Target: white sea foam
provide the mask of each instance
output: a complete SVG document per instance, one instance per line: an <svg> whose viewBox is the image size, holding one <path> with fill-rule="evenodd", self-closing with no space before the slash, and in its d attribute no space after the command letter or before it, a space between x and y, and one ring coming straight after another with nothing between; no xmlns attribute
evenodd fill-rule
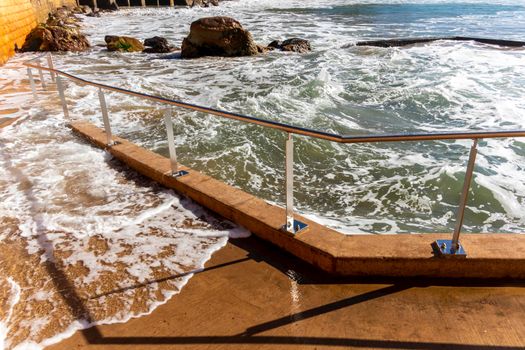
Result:
<svg viewBox="0 0 525 350"><path fill-rule="evenodd" d="M178 293L194 273L201 271L214 252L226 244L228 237L247 237L249 232L228 222L214 218L199 206L128 171L104 152L85 143L68 130L54 95L48 92L40 94L39 105L33 105L18 63L29 55L12 60L2 71L16 90L11 96L1 95L8 101L20 101L19 110L14 116L22 116L27 120L0 130L0 219L3 228L0 232L0 248L4 263L0 268L0 276L10 288L5 310L0 313L0 349L40 349L72 335L75 331L92 325L127 321L131 318L146 315ZM53 284L60 280L58 273L63 273L80 299L84 300L89 319L76 318L64 309L67 299ZM8 252L16 252L19 246L27 253L21 257L8 257ZM106 306L116 302L122 304L116 311ZM137 293L143 293L145 301L135 300ZM23 268L29 268L33 271L30 275ZM49 307L49 313L40 313Z"/></svg>

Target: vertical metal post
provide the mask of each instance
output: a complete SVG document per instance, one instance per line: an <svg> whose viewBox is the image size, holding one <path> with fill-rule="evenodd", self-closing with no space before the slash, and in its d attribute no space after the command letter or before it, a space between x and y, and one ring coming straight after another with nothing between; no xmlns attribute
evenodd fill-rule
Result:
<svg viewBox="0 0 525 350"><path fill-rule="evenodd" d="M471 147L464 181L457 214L455 229L451 240L437 240L434 244L436 247L439 255L466 257L466 253L460 243L459 239L462 227L463 226L464 214L468 198L468 194L473 174L477 152L478 139L473 139L473 143Z"/></svg>
<svg viewBox="0 0 525 350"><path fill-rule="evenodd" d="M52 69L54 69L54 66L52 57L51 53L48 53L47 58L48 67ZM51 71L50 70L50 74L52 82L55 82L55 73Z"/></svg>
<svg viewBox="0 0 525 350"><path fill-rule="evenodd" d="M43 89L46 89L46 86L42 69L39 68L38 70L39 72L40 81ZM37 61L36 65L40 67L41 67L40 61Z"/></svg>
<svg viewBox="0 0 525 350"><path fill-rule="evenodd" d="M295 233L294 225L293 210L293 138L292 134L288 132L285 148L285 183L286 205L286 229L288 232Z"/></svg>
<svg viewBox="0 0 525 350"><path fill-rule="evenodd" d="M459 206L458 211L455 228L452 241L452 248L454 251L458 251L460 246L459 241L460 232L463 224L464 215L464 211L467 203L469 190L474 168L477 153L477 149L478 139L474 139L471 148L466 172Z"/></svg>
<svg viewBox="0 0 525 350"><path fill-rule="evenodd" d="M288 133L285 148L285 184L286 206L286 225L284 226L284 230L293 234L294 234L306 228L307 225L299 221L294 219L293 187L293 135L290 133Z"/></svg>
<svg viewBox="0 0 525 350"><path fill-rule="evenodd" d="M57 74L56 79L57 89L58 91L62 106L64 115L66 119L69 119L69 114L68 110L67 103L65 96L64 85L63 87L62 79Z"/></svg>
<svg viewBox="0 0 525 350"><path fill-rule="evenodd" d="M107 107L104 94L102 89L100 87L99 89L99 97L101 109L103 117L104 126L107 138L107 142L106 145L111 147L114 143L112 139L111 129L108 114Z"/></svg>
<svg viewBox="0 0 525 350"><path fill-rule="evenodd" d="M178 170L178 165L175 144L173 128L172 117L173 112L172 111L172 107L170 107L165 110L164 114L164 118L166 129L168 141L168 147L170 159L171 171L171 175L175 177L182 176L188 174L188 171Z"/></svg>
<svg viewBox="0 0 525 350"><path fill-rule="evenodd" d="M31 68L28 67L27 70L27 72L31 87L34 99L36 100L37 98L36 87L32 72Z"/></svg>

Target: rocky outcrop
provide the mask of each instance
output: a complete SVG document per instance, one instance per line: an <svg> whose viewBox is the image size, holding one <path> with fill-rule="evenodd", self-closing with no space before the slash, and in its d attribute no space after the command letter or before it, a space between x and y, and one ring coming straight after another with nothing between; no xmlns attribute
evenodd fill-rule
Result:
<svg viewBox="0 0 525 350"><path fill-rule="evenodd" d="M271 50L278 49L285 51L289 51L301 53L305 53L311 51L311 47L309 41L304 39L296 38L292 38L282 41L282 42L277 40L273 41L268 45L267 49Z"/></svg>
<svg viewBox="0 0 525 350"><path fill-rule="evenodd" d="M191 7L198 6L202 7L217 6L219 5L219 0L174 0L174 5L181 6L187 6Z"/></svg>
<svg viewBox="0 0 525 350"><path fill-rule="evenodd" d="M6 62L18 50L23 46L29 33L40 23L45 23L49 13L53 12L58 8L62 6L67 6L72 8L77 5L75 0L37 0L0 0L0 66Z"/></svg>
<svg viewBox="0 0 525 350"><path fill-rule="evenodd" d="M137 39L131 37L123 36L114 36L108 35L104 37L108 51L131 52L142 52L144 49L144 45Z"/></svg>
<svg viewBox="0 0 525 350"><path fill-rule="evenodd" d="M144 44L147 48L143 50L143 52L148 53L168 53L177 50L178 48L169 45L168 40L162 37L156 36L154 37L145 39Z"/></svg>
<svg viewBox="0 0 525 350"><path fill-rule="evenodd" d="M90 45L86 37L79 31L78 20L70 10L66 8L60 8L55 13L50 14L45 24L40 24L29 33L20 51L24 52L31 51L83 51L89 48Z"/></svg>
<svg viewBox="0 0 525 350"><path fill-rule="evenodd" d="M444 37L422 38L413 38L391 39L382 40L366 41L361 41L356 43L356 46L371 46L387 48L388 47L398 47L411 45L423 43L427 43L436 41L440 40L461 41L473 41L493 45L512 47L521 47L525 46L525 42L521 41L515 41L483 38L465 37L455 36L457 37Z"/></svg>
<svg viewBox="0 0 525 350"><path fill-rule="evenodd" d="M240 23L234 19L229 17L209 17L200 19L192 23L190 29L190 34L183 41L181 54L182 58L195 58L205 56L223 56L227 57L238 56L248 56L257 55L258 51L257 47L250 33L242 27Z"/></svg>

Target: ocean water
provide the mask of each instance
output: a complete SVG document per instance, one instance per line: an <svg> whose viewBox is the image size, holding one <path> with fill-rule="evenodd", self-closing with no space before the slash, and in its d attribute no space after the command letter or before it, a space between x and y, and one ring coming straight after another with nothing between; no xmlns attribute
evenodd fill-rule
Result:
<svg viewBox="0 0 525 350"><path fill-rule="evenodd" d="M525 49L446 41L400 48L355 47L357 41L383 38L445 36L472 36L525 41L525 1L415 1L239 0L204 9L168 8L126 9L97 18L83 18L83 27L94 47L86 53L54 53L55 67L89 80L319 130L348 135L443 131L525 129ZM42 348L92 324L120 322L149 313L179 291L195 271L199 271L212 253L226 243L228 236L247 235L242 229L218 219L192 203L135 175L98 150L73 135L68 131L54 88L39 93L39 103L33 103L21 63L33 54L16 55L0 72L0 109L25 120L0 131L0 349ZM415 142L343 145L299 136L295 140L295 195L297 211L344 233L377 233L452 232L471 141ZM177 152L182 163L279 205L284 204L284 133L176 108L174 118ZM525 144L522 139L481 140L464 226L464 232L519 233L525 232ZM179 47L193 20L217 14L237 18L260 44L296 36L310 40L313 50L307 54L272 52L254 57L182 60L176 55L109 53L102 47L104 35L128 35L143 39L160 34ZM166 107L114 93L106 93L114 133L167 156L166 133L162 118ZM67 96L72 118L102 125L97 89L67 83ZM60 293L65 287L76 290L73 296Z"/></svg>
<svg viewBox="0 0 525 350"><path fill-rule="evenodd" d="M251 1L226 2L217 8L197 9L133 9L84 20L92 44L101 44L105 34L125 34L142 39L154 35L166 36L174 45L180 45L192 21L205 16L222 15L237 18L259 43L266 44L275 39L301 37L310 40L313 51L303 55L279 52L247 58L206 58L182 61L178 56L107 53L102 46L80 55L69 54L57 57L58 65L75 74L106 83L189 102L335 133L352 135L463 130L523 129L524 125L525 97L525 51L467 42L444 41L399 48L355 47L356 41L383 38L449 36L457 35L520 40L525 39L525 3L486 1ZM471 141L461 141L343 145L302 137L295 137L295 194L297 211L346 233L386 233L447 232L452 230ZM284 133L180 109L175 109L175 129L178 154L182 163L279 205L284 204ZM525 226L524 143L520 138L481 141L464 228L466 232L522 232ZM162 106L150 105L140 100L112 94L110 100L112 121L117 133L161 154L167 154L165 131L162 124ZM89 116L100 123L96 92L72 85L67 91L75 102L75 115Z"/></svg>

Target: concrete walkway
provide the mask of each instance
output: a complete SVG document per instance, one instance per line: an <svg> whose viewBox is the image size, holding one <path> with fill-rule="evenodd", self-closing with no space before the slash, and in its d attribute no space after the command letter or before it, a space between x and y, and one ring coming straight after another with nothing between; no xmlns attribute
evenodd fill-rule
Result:
<svg viewBox="0 0 525 350"><path fill-rule="evenodd" d="M247 239L233 240L207 263L205 270L192 278L182 292L150 315L121 324L101 326L83 331L48 349L303 349L342 347L387 349L525 349L525 284L496 284L487 282L440 280L364 280L330 277L269 244L253 237Z"/></svg>

